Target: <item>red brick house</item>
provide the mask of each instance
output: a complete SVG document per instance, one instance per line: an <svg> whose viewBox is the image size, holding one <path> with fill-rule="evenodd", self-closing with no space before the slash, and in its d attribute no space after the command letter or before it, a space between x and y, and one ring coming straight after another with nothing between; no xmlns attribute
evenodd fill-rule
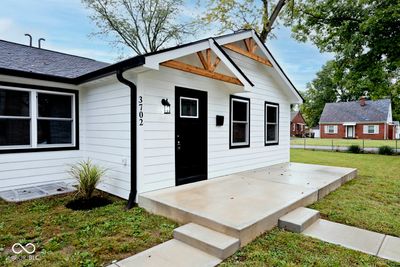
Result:
<svg viewBox="0 0 400 267"><path fill-rule="evenodd" d="M291 113L290 132L290 136L296 136L301 137L303 136L305 132L306 124L304 119L300 111L292 111Z"/></svg>
<svg viewBox="0 0 400 267"><path fill-rule="evenodd" d="M369 139L395 139L396 133L396 128L392 120L392 116L391 101L388 99L377 100L375 101L367 100L363 97L358 101L331 103L326 103L319 122L321 138L346 138Z"/></svg>

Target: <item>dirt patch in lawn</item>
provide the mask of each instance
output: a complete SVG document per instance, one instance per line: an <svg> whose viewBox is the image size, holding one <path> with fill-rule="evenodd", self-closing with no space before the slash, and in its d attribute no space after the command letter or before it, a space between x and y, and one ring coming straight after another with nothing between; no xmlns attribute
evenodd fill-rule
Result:
<svg viewBox="0 0 400 267"><path fill-rule="evenodd" d="M66 207L73 210L90 210L96 208L102 207L108 205L112 203L112 200L106 197L100 196L95 196L88 199L81 198L77 198L72 200L66 204Z"/></svg>

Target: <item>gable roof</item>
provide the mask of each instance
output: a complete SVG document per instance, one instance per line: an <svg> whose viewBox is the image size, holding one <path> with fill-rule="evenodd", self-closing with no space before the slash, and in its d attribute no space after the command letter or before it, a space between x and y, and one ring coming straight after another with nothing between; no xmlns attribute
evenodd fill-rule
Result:
<svg viewBox="0 0 400 267"><path fill-rule="evenodd" d="M365 105L363 106L360 105L359 101L346 102L330 103L326 103L323 111L321 115L319 123L332 123L355 122L386 122L390 111L391 103L391 99L383 99L381 100L374 100L376 101L369 100L365 101Z"/></svg>
<svg viewBox="0 0 400 267"><path fill-rule="evenodd" d="M291 111L290 116L290 120L292 121L296 116L299 112L300 111Z"/></svg>
<svg viewBox="0 0 400 267"><path fill-rule="evenodd" d="M257 44L262 52L271 63L275 71L274 74L279 77L283 84L300 104L304 100L299 92L283 71L270 52L254 30L244 30L237 32L228 34L212 38L208 38L145 54L130 58L110 65L106 63L86 58L43 49L36 48L0 40L0 74L39 79L74 84L79 84L109 75L114 73L118 70L126 70L141 66L150 66L149 61L157 55L165 55L174 51L182 50L186 49L190 50L207 42L210 48L214 47L214 52L220 55L230 69L245 86L253 86L252 82L249 80L243 72L220 46L228 43L242 40L246 38L252 38ZM153 63L152 68L157 69L158 65Z"/></svg>
<svg viewBox="0 0 400 267"><path fill-rule="evenodd" d="M60 77L69 78L76 78L80 76L108 66L110 64L86 58L67 54L40 48L32 47L2 40L0 40L0 69L4 69L28 72Z"/></svg>

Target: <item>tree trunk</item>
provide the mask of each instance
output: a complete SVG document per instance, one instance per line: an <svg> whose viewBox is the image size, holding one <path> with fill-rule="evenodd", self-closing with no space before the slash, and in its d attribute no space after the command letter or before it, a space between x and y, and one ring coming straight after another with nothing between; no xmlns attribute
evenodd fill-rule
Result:
<svg viewBox="0 0 400 267"><path fill-rule="evenodd" d="M268 0L263 0L263 4L264 8L263 17L262 22L263 20L263 26L262 30L260 34L260 38L264 44L266 40L268 36L268 35L271 31L274 23L282 9L287 2L287 0L279 0L270 17L268 19Z"/></svg>

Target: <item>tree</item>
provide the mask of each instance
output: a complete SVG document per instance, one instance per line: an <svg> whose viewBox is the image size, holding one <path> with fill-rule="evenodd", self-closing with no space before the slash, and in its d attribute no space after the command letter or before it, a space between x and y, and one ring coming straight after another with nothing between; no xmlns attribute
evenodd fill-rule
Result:
<svg viewBox="0 0 400 267"><path fill-rule="evenodd" d="M286 25L291 25L295 38L300 41L312 41L321 51L335 53L335 68L328 68L323 70L332 72L329 76L335 76L340 84L342 93L341 97L352 101L364 94L372 99L385 98L391 98L393 106L393 114L395 119L400 119L400 80L400 5L399 0L387 0L383 1L367 0L297 0L292 13L290 15L286 13ZM318 97L312 90L308 95ZM311 86L315 86L314 81Z"/></svg>
<svg viewBox="0 0 400 267"><path fill-rule="evenodd" d="M219 27L219 32L222 33L228 31L238 31L244 29L255 29L260 35L261 40L265 42L272 29L280 13L287 4L289 8L293 6L294 0L263 0L259 1L255 0L207 0L205 3L205 14L201 17L201 21L208 25L212 23L217 23Z"/></svg>
<svg viewBox="0 0 400 267"><path fill-rule="evenodd" d="M98 34L107 35L112 35L118 39L115 43L125 45L131 48L137 54L142 54L156 51L172 42L179 43L183 37L189 34L188 23L183 23L178 19L181 11L182 0L82 0L86 7L92 11L91 19L94 21L100 30Z"/></svg>
<svg viewBox="0 0 400 267"><path fill-rule="evenodd" d="M338 68L335 61L328 61L317 74L317 76L312 82L307 84L307 89L304 95L304 103L301 107L302 114L303 114L306 120L308 125L311 127L318 125L319 120L324 107L326 103L339 101L344 101L349 100L348 94L341 83L340 75L338 75Z"/></svg>

